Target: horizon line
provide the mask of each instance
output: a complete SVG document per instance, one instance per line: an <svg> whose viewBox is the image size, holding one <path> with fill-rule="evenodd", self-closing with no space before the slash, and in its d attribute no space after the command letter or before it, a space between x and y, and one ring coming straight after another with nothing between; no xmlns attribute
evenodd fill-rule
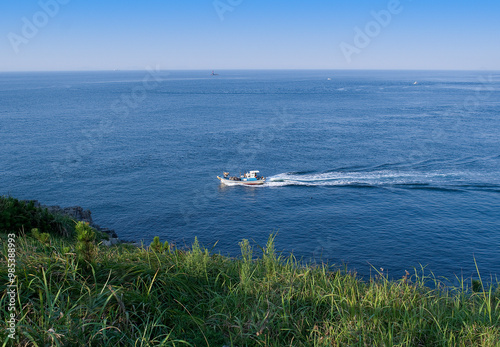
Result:
<svg viewBox="0 0 500 347"><path fill-rule="evenodd" d="M160 69L156 71L227 71L445 71L468 72L466 71L474 72L479 71L500 72L500 69L437 69L433 68L429 69L418 69L400 68L388 69L366 68L354 68L350 69L342 68L223 68L219 69L215 68L195 68L191 69ZM0 70L0 73L25 73L48 72L126 72L143 71L151 66L147 66L141 69L137 68L123 69L83 69L79 70L75 69L61 70Z"/></svg>

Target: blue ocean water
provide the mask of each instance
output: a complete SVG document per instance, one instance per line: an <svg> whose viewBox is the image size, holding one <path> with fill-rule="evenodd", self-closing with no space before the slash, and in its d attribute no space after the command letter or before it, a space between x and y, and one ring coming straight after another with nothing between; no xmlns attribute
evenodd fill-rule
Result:
<svg viewBox="0 0 500 347"><path fill-rule="evenodd" d="M79 205L91 210L96 223L116 230L121 239L150 241L157 235L180 246L192 244L195 236L207 247L223 254L239 255L238 242L245 238L263 246L271 232L277 232L276 248L304 259L343 264L363 275L373 274L373 267L397 278L421 264L439 276L470 276L476 273L474 258L483 276L500 276L500 72L379 71L220 71L217 77L206 71L158 71L152 69L132 72L0 73L0 193L62 206ZM269 181L261 187L221 187L216 177L224 171L236 173L257 168Z"/></svg>

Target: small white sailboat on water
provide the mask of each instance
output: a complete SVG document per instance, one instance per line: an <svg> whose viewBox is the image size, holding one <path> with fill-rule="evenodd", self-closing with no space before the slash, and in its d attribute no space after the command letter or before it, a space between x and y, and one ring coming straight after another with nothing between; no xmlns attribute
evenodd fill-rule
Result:
<svg viewBox="0 0 500 347"><path fill-rule="evenodd" d="M243 175L237 176L229 176L229 172L224 172L223 177L217 176L221 183L227 185L260 185L265 184L266 178L258 175L260 171L256 170L247 172Z"/></svg>

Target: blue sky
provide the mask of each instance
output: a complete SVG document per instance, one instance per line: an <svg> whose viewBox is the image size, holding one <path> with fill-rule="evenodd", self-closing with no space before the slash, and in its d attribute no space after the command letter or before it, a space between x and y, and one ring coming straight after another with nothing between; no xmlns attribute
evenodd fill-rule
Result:
<svg viewBox="0 0 500 347"><path fill-rule="evenodd" d="M275 0L151 0L147 1L89 0L25 0L21 1L2 1L0 5L0 71L143 69L147 66L158 66L162 69L422 69L500 70L500 1L428 0L347 0L311 1Z"/></svg>

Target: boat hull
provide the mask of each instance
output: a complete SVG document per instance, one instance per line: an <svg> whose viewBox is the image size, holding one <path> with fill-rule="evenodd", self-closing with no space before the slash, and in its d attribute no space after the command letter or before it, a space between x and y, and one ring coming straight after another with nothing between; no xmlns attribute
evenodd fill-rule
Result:
<svg viewBox="0 0 500 347"><path fill-rule="evenodd" d="M244 185L248 186L257 185L261 185L265 183L265 178L261 179L253 179L255 180L247 179L243 178L243 179L238 181L234 180L231 180L223 177L217 176L217 177L221 182L222 184L229 185Z"/></svg>

